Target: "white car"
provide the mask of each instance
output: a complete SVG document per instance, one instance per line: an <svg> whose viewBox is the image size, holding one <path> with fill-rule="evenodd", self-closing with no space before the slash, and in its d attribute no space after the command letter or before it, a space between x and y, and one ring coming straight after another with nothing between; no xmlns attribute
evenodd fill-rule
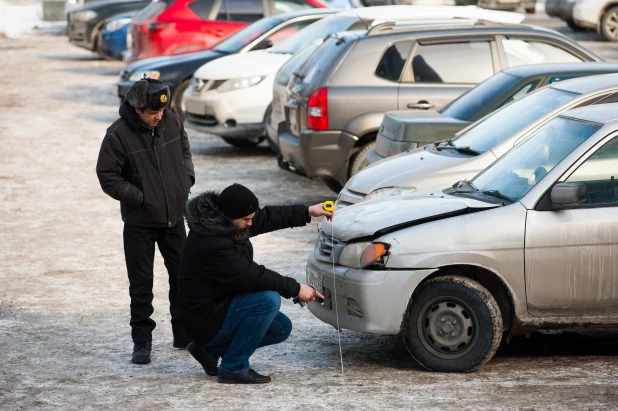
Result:
<svg viewBox="0 0 618 411"><path fill-rule="evenodd" d="M575 4L573 10L573 19L579 27L594 29L601 33L610 41L618 41L618 3L614 0L575 0Z"/></svg>
<svg viewBox="0 0 618 411"><path fill-rule="evenodd" d="M365 29L370 25L388 21L409 21L461 18L482 19L500 22L519 23L525 17L518 13L514 13L481 9L475 6L462 7L446 6L409 6L385 6L361 8L342 12L313 24L271 49L224 57L208 63L201 67L195 72L191 85L185 92L183 98L186 114L185 127L219 135L230 144L237 146L245 146L256 145L265 138L264 124L270 112L275 74L298 50L315 41L322 39L331 33L353 29Z"/></svg>

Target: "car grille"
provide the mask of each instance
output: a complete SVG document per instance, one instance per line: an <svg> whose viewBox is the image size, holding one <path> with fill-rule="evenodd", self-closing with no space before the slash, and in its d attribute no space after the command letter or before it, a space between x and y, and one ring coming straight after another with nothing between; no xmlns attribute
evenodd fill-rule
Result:
<svg viewBox="0 0 618 411"><path fill-rule="evenodd" d="M336 264L340 254L344 247L345 247L345 243L339 240L328 235L321 231L318 236L316 246L316 258L320 261L324 262L333 263L333 258Z"/></svg>
<svg viewBox="0 0 618 411"><path fill-rule="evenodd" d="M341 192L338 198L337 203L337 208L344 208L351 205L358 203L363 200L366 195L365 193L357 192L344 188Z"/></svg>
<svg viewBox="0 0 618 411"><path fill-rule="evenodd" d="M200 115L192 113L186 112L185 114L187 119L190 121L195 122L195 123L207 126L216 126L218 123L217 119L213 116L211 115Z"/></svg>

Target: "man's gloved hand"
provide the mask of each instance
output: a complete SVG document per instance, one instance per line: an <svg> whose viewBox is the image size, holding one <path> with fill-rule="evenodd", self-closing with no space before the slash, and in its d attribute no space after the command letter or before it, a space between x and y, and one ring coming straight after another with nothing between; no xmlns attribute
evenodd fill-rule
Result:
<svg viewBox="0 0 618 411"><path fill-rule="evenodd" d="M305 303L313 301L317 298L322 299L323 301L324 297L321 293L317 292L314 288L304 284L301 284L300 292L299 293L297 297L300 301Z"/></svg>

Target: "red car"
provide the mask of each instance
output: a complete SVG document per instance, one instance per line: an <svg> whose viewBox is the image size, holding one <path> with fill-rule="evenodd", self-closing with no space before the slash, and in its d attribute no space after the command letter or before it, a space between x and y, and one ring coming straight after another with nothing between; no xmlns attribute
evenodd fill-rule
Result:
<svg viewBox="0 0 618 411"><path fill-rule="evenodd" d="M310 8L323 8L328 7L319 0L155 0L134 16L130 27L127 41L129 46L129 62L156 56L186 53L209 49L223 39L250 23L267 16L284 12Z"/></svg>

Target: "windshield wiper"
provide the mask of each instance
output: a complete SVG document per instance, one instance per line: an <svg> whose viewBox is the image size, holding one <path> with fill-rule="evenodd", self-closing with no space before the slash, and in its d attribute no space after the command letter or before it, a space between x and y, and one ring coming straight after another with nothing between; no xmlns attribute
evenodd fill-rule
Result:
<svg viewBox="0 0 618 411"><path fill-rule="evenodd" d="M437 150L441 150L447 148L453 148L456 146L452 143L452 139L450 138L447 139L442 141L435 142L434 145ZM441 144L445 144L446 145L441 145Z"/></svg>
<svg viewBox="0 0 618 411"><path fill-rule="evenodd" d="M469 180L460 180L453 185L452 188L454 188L454 192L475 192L479 191L477 187ZM461 190L459 190L465 186L471 187L470 188L474 191L469 191Z"/></svg>
<svg viewBox="0 0 618 411"><path fill-rule="evenodd" d="M464 146L462 147L455 147L456 150L461 153L471 154L475 155L479 155L481 154L480 152L473 149L469 146Z"/></svg>
<svg viewBox="0 0 618 411"><path fill-rule="evenodd" d="M481 153L473 149L469 146L458 147L451 141L453 140L449 138L449 139L442 141L444 142L434 143L435 147L436 150L440 151L444 149L450 149L455 150L461 153L476 155L480 155ZM443 143L443 146L438 144Z"/></svg>
<svg viewBox="0 0 618 411"><path fill-rule="evenodd" d="M481 193L487 195L509 201L509 202L514 203L516 200L501 193L500 191L496 190L483 190L485 191L481 191Z"/></svg>

